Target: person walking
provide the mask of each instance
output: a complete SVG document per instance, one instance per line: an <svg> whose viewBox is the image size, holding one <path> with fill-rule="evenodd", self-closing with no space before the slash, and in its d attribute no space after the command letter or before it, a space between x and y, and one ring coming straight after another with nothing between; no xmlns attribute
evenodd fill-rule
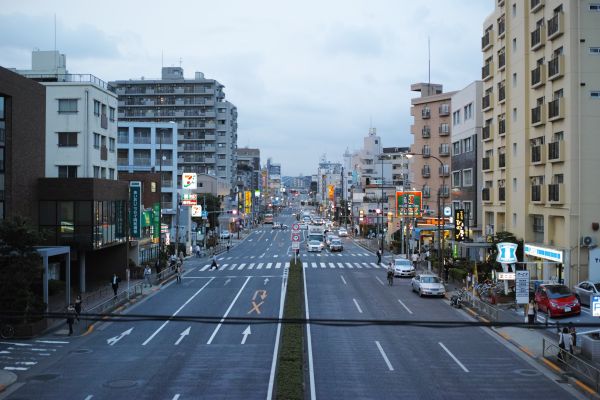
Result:
<svg viewBox="0 0 600 400"><path fill-rule="evenodd" d="M69 335L70 337L73 333L73 327L75 316L75 308L73 304L71 302L67 308L67 323L69 327Z"/></svg>
<svg viewBox="0 0 600 400"><path fill-rule="evenodd" d="M572 342L572 348L576 347L577 345L577 336L576 329L571 322L570 324L569 322L569 332L571 336ZM571 355L573 352L574 351L571 351Z"/></svg>
<svg viewBox="0 0 600 400"><path fill-rule="evenodd" d="M198 259L200 256L200 247L197 243L195 247L195 252Z"/></svg>
<svg viewBox="0 0 600 400"><path fill-rule="evenodd" d="M114 273L112 278L111 279L111 284L114 294L114 295L116 298L117 294L119 283L121 279L118 277L116 273Z"/></svg>
<svg viewBox="0 0 600 400"><path fill-rule="evenodd" d="M390 261L388 265L387 271L387 275L389 287L393 285L394 274L394 270L392 262Z"/></svg>
<svg viewBox="0 0 600 400"><path fill-rule="evenodd" d="M74 306L74 308L76 315L77 321L79 321L82 308L82 300L81 295L77 295Z"/></svg>
<svg viewBox="0 0 600 400"><path fill-rule="evenodd" d="M419 256L416 252L412 254L412 258L413 266L415 269L416 271L418 264L419 260Z"/></svg>
<svg viewBox="0 0 600 400"><path fill-rule="evenodd" d="M176 282L177 284L181 283L181 265L178 264L176 267Z"/></svg>
<svg viewBox="0 0 600 400"><path fill-rule="evenodd" d="M146 265L145 269L144 270L144 280L145 282L144 287L147 283L148 287L152 287L151 278L151 269L149 265Z"/></svg>
<svg viewBox="0 0 600 400"><path fill-rule="evenodd" d="M527 320L528 324L533 325L535 322L535 309L536 305L534 300L532 299L531 299L527 306L526 311Z"/></svg>
<svg viewBox="0 0 600 400"><path fill-rule="evenodd" d="M217 269L218 271L218 266L217 259L216 255L213 255L213 257L210 270L215 269Z"/></svg>
<svg viewBox="0 0 600 400"><path fill-rule="evenodd" d="M377 256L377 264L380 264L381 262L382 255L380 250L378 249L376 254Z"/></svg>
<svg viewBox="0 0 600 400"><path fill-rule="evenodd" d="M558 355L558 359L564 362L566 362L565 352L566 354L567 350L571 355L573 352L572 337L567 327L563 327L558 333L559 337L558 345L560 349Z"/></svg>

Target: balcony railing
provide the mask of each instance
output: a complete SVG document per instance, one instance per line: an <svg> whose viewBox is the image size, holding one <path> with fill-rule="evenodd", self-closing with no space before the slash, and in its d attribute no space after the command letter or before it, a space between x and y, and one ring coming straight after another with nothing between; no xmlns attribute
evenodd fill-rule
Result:
<svg viewBox="0 0 600 400"><path fill-rule="evenodd" d="M554 121L559 120L564 118L564 102L563 98L558 98L548 103L548 117L549 121Z"/></svg>
<svg viewBox="0 0 600 400"><path fill-rule="evenodd" d="M429 119L431 116L431 110L429 108L425 108L421 110L422 118L423 119Z"/></svg>
<svg viewBox="0 0 600 400"><path fill-rule="evenodd" d="M505 52L502 52L498 54L498 69L501 70L505 67L506 60L506 56Z"/></svg>
<svg viewBox="0 0 600 400"><path fill-rule="evenodd" d="M439 146L439 155L442 156L448 156L450 153L450 149L448 145L443 144Z"/></svg>
<svg viewBox="0 0 600 400"><path fill-rule="evenodd" d="M505 99L505 86L499 86L498 91L498 99L499 103L503 102Z"/></svg>
<svg viewBox="0 0 600 400"><path fill-rule="evenodd" d="M440 136L445 136L449 135L450 131L449 129L449 125L447 124L443 124L439 126L439 132Z"/></svg>
<svg viewBox="0 0 600 400"><path fill-rule="evenodd" d="M544 0L530 0L530 11L532 12L536 12L544 6Z"/></svg>
<svg viewBox="0 0 600 400"><path fill-rule="evenodd" d="M547 37L551 40L558 37L564 33L564 20L562 12L558 12L548 21L547 28Z"/></svg>
<svg viewBox="0 0 600 400"><path fill-rule="evenodd" d="M545 31L542 26L538 26L537 29L532 32L531 33L531 50L536 50L542 48L545 44Z"/></svg>
<svg viewBox="0 0 600 400"><path fill-rule="evenodd" d="M556 56L548 62L548 80L554 80L559 78L564 75L564 54Z"/></svg>
<svg viewBox="0 0 600 400"><path fill-rule="evenodd" d="M541 203L544 202L543 190L543 185L532 185L531 188L531 202L537 203Z"/></svg>
<svg viewBox="0 0 600 400"><path fill-rule="evenodd" d="M505 119L501 119L498 121L499 129L499 135L501 136L505 134L506 132L506 121Z"/></svg>
<svg viewBox="0 0 600 400"><path fill-rule="evenodd" d="M493 77L493 62L489 62L487 63L482 68L482 80L486 81L487 80Z"/></svg>
<svg viewBox="0 0 600 400"><path fill-rule="evenodd" d="M134 166L150 166L151 161L150 158L135 158L134 161Z"/></svg>
<svg viewBox="0 0 600 400"><path fill-rule="evenodd" d="M129 161L128 158L118 158L117 161L117 165L120 166L127 166L129 165Z"/></svg>
<svg viewBox="0 0 600 400"><path fill-rule="evenodd" d="M541 64L531 71L531 86L532 88L536 88L544 85L546 80L546 75L545 64Z"/></svg>
<svg viewBox="0 0 600 400"><path fill-rule="evenodd" d="M430 138L431 136L431 132L430 127L423 127L422 130L422 137L425 138Z"/></svg>
<svg viewBox="0 0 600 400"><path fill-rule="evenodd" d="M431 148L427 146L424 146L421 152L423 157L426 158L430 157L431 153Z"/></svg>
<svg viewBox="0 0 600 400"><path fill-rule="evenodd" d="M430 190L429 188L423 188L423 189L422 193L424 198L429 198L431 197Z"/></svg>
<svg viewBox="0 0 600 400"><path fill-rule="evenodd" d="M492 39L493 33L491 30L487 30L489 31L486 31L481 40L482 46L482 50L484 51L491 47L492 45Z"/></svg>
<svg viewBox="0 0 600 400"><path fill-rule="evenodd" d="M445 116L449 115L450 111L450 108L448 104L443 104L441 105L440 105L438 110L440 116Z"/></svg>
<svg viewBox="0 0 600 400"><path fill-rule="evenodd" d="M554 142L548 143L548 160L551 162L560 162L564 161L564 141L556 141L558 142Z"/></svg>
<svg viewBox="0 0 600 400"><path fill-rule="evenodd" d="M548 187L548 202L556 204L563 204L564 202L564 184L549 184Z"/></svg>
<svg viewBox="0 0 600 400"><path fill-rule="evenodd" d="M438 190L439 196L442 198L448 198L450 193L449 186L441 186Z"/></svg>
<svg viewBox="0 0 600 400"><path fill-rule="evenodd" d="M487 141L485 140L489 140L493 138L492 125L487 125L482 128L482 140Z"/></svg>
<svg viewBox="0 0 600 400"><path fill-rule="evenodd" d="M449 175L449 167L447 166L443 166L445 167L438 167L439 177L448 177Z"/></svg>
<svg viewBox="0 0 600 400"><path fill-rule="evenodd" d="M499 163L499 168L505 168L506 164L505 159L506 161L506 154L504 153L500 153L498 159Z"/></svg>
<svg viewBox="0 0 600 400"><path fill-rule="evenodd" d="M543 125L545 122L545 109L543 105L539 105L536 107L531 109L531 121L533 126Z"/></svg>
<svg viewBox="0 0 600 400"><path fill-rule="evenodd" d="M498 190L498 201L503 202L505 201L505 187L499 187Z"/></svg>
<svg viewBox="0 0 600 400"><path fill-rule="evenodd" d="M482 110L484 111L491 110L493 107L492 103L493 98L493 94L491 92L487 94L482 98Z"/></svg>
<svg viewBox="0 0 600 400"><path fill-rule="evenodd" d="M531 147L531 162L534 164L541 163L545 161L544 158L545 154L544 147L541 145L537 145L539 146L535 146Z"/></svg>

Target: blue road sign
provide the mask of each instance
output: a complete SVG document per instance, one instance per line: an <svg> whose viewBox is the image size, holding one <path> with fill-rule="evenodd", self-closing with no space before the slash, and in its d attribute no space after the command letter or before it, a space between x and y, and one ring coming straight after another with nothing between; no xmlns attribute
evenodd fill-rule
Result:
<svg viewBox="0 0 600 400"><path fill-rule="evenodd" d="M591 301L592 315L595 317L600 317L600 296L596 295L591 297Z"/></svg>
<svg viewBox="0 0 600 400"><path fill-rule="evenodd" d="M201 214L202 217L205 218L207 217L208 213L208 212L203 210Z"/></svg>

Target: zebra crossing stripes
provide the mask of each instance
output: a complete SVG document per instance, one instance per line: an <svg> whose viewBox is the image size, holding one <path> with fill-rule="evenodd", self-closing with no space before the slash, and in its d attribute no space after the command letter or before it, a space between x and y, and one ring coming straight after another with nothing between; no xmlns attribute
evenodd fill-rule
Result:
<svg viewBox="0 0 600 400"><path fill-rule="evenodd" d="M337 263L338 267L338 268L343 269L345 268L343 264L344 263L339 262Z"/></svg>
<svg viewBox="0 0 600 400"><path fill-rule="evenodd" d="M352 269L353 268L354 268L352 264L348 262L346 264L348 268Z"/></svg>
<svg viewBox="0 0 600 400"><path fill-rule="evenodd" d="M266 268L267 269L271 269L272 267L272 263L267 263Z"/></svg>
<svg viewBox="0 0 600 400"><path fill-rule="evenodd" d="M311 264L312 268L317 268L317 263L316 262L312 262Z"/></svg>
<svg viewBox="0 0 600 400"><path fill-rule="evenodd" d="M281 263L279 261L277 264L276 262L275 268L278 269L281 267Z"/></svg>
<svg viewBox="0 0 600 400"><path fill-rule="evenodd" d="M245 266L247 264L243 263L238 267L238 270L242 270Z"/></svg>
<svg viewBox="0 0 600 400"><path fill-rule="evenodd" d="M257 267L255 268L258 269L262 269L262 268L264 264L265 263L258 263Z"/></svg>
<svg viewBox="0 0 600 400"><path fill-rule="evenodd" d="M210 264L207 264L201 268L200 267L200 271L206 271L210 266Z"/></svg>
<svg viewBox="0 0 600 400"><path fill-rule="evenodd" d="M329 263L328 263L330 268L335 268L335 264L331 262Z"/></svg>
<svg viewBox="0 0 600 400"><path fill-rule="evenodd" d="M369 263L365 262L304 262L303 263L304 268L320 269L364 269L379 269L384 267L374 262ZM225 263L219 266L218 271L228 270L229 271L237 270L239 271L247 269L247 270L258 269L274 269L289 268L290 262L271 262L269 263L239 263L241 264L233 263ZM211 264L206 264L198 268L200 272L210 271Z"/></svg>
<svg viewBox="0 0 600 400"><path fill-rule="evenodd" d="M380 268L380 265L376 263L371 263L371 266L372 264L374 268Z"/></svg>
<svg viewBox="0 0 600 400"><path fill-rule="evenodd" d="M323 262L321 262L320 265L321 268L326 268L326 264Z"/></svg>
<svg viewBox="0 0 600 400"><path fill-rule="evenodd" d="M218 268L221 270L224 270L230 265L228 264L224 264Z"/></svg>
<svg viewBox="0 0 600 400"><path fill-rule="evenodd" d="M230 268L228 269L231 270L235 270L237 266L237 264L232 264Z"/></svg>
<svg viewBox="0 0 600 400"><path fill-rule="evenodd" d="M254 263L250 263L248 269L253 269L255 264Z"/></svg>

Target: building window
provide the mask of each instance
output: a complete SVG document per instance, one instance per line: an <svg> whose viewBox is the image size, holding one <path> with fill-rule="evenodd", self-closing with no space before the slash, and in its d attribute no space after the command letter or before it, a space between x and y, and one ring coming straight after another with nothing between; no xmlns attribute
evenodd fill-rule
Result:
<svg viewBox="0 0 600 400"><path fill-rule="evenodd" d="M77 166L58 166L58 177L61 178L77 178Z"/></svg>
<svg viewBox="0 0 600 400"><path fill-rule="evenodd" d="M94 114L95 116L99 116L100 114L100 102L96 100L94 100Z"/></svg>
<svg viewBox="0 0 600 400"><path fill-rule="evenodd" d="M226 155L224 154L219 154L218 157L218 159L223 160L227 159L226 158Z"/></svg>
<svg viewBox="0 0 600 400"><path fill-rule="evenodd" d="M110 180L114 180L115 178L115 169L111 168L109 168L109 178Z"/></svg>
<svg viewBox="0 0 600 400"><path fill-rule="evenodd" d="M600 91L591 91L590 94L591 98L596 99L600 99Z"/></svg>
<svg viewBox="0 0 600 400"><path fill-rule="evenodd" d="M600 47L590 47L589 49L589 53L593 55L600 55Z"/></svg>
<svg viewBox="0 0 600 400"><path fill-rule="evenodd" d="M106 179L106 169L107 168L103 167L101 169L101 177L102 179Z"/></svg>
<svg viewBox="0 0 600 400"><path fill-rule="evenodd" d="M518 189L517 182L517 178L513 178L513 192L517 192L517 187Z"/></svg>
<svg viewBox="0 0 600 400"><path fill-rule="evenodd" d="M452 186L455 187L460 187L461 185L461 171L453 171L452 174Z"/></svg>
<svg viewBox="0 0 600 400"><path fill-rule="evenodd" d="M533 219L533 232L538 233L544 233L544 216L542 215L532 215Z"/></svg>
<svg viewBox="0 0 600 400"><path fill-rule="evenodd" d="M472 137L471 137L464 139L464 143L463 148L465 153L468 152L472 152L473 150L473 142Z"/></svg>
<svg viewBox="0 0 600 400"><path fill-rule="evenodd" d="M593 3L589 4L589 10L592 11L600 12L600 3Z"/></svg>
<svg viewBox="0 0 600 400"><path fill-rule="evenodd" d="M513 73L512 76L512 84L513 88L517 86L517 73Z"/></svg>
<svg viewBox="0 0 600 400"><path fill-rule="evenodd" d="M109 151L111 152L115 152L115 139L113 138L109 138Z"/></svg>
<svg viewBox="0 0 600 400"><path fill-rule="evenodd" d="M513 3L512 6L512 17L515 18L517 14L517 9L516 4Z"/></svg>
<svg viewBox="0 0 600 400"><path fill-rule="evenodd" d="M61 147L76 147L77 145L77 137L78 133L76 132L59 132L58 135L58 146Z"/></svg>
<svg viewBox="0 0 600 400"><path fill-rule="evenodd" d="M93 166L93 177L95 178L99 178L100 176L100 167L98 166Z"/></svg>
<svg viewBox="0 0 600 400"><path fill-rule="evenodd" d="M512 44L513 52L516 52L517 46L517 42L516 38L513 38L512 40Z"/></svg>
<svg viewBox="0 0 600 400"><path fill-rule="evenodd" d="M103 116L106 116L106 106L107 105L103 104L101 106L102 111L101 112Z"/></svg>
<svg viewBox="0 0 600 400"><path fill-rule="evenodd" d="M458 111L453 112L453 125L456 125L460 124L460 110L456 110Z"/></svg>
<svg viewBox="0 0 600 400"><path fill-rule="evenodd" d="M460 147L461 142L459 141L457 141L453 143L453 155L457 155L461 154L461 145Z"/></svg>
<svg viewBox="0 0 600 400"><path fill-rule="evenodd" d="M97 133L94 133L94 148L99 148L100 146L100 137L101 135Z"/></svg>
<svg viewBox="0 0 600 400"><path fill-rule="evenodd" d="M58 112L61 113L76 113L78 112L77 108L78 100L76 99L59 99L58 102Z"/></svg>
<svg viewBox="0 0 600 400"><path fill-rule="evenodd" d="M110 121L114 122L115 120L115 108L111 107L109 107L109 117Z"/></svg>
<svg viewBox="0 0 600 400"><path fill-rule="evenodd" d="M472 177L473 173L472 174L472 169L466 169L462 171L462 186L469 187L473 185L473 181Z"/></svg>
<svg viewBox="0 0 600 400"><path fill-rule="evenodd" d="M464 107L464 119L465 121L470 119L473 117L472 110L472 103L470 103Z"/></svg>
<svg viewBox="0 0 600 400"><path fill-rule="evenodd" d="M220 148L225 148L226 146L226 144L224 143L218 143L217 147Z"/></svg>
<svg viewBox="0 0 600 400"><path fill-rule="evenodd" d="M0 147L0 172L4 172L5 170L5 149L4 147ZM0 191L4 189L1 185L0 187Z"/></svg>
<svg viewBox="0 0 600 400"><path fill-rule="evenodd" d="M129 143L129 135L128 137L129 132L128 128L119 128L118 131L118 143L122 143L125 144Z"/></svg>
<svg viewBox="0 0 600 400"><path fill-rule="evenodd" d="M101 147L106 147L106 136L102 135L101 136Z"/></svg>

